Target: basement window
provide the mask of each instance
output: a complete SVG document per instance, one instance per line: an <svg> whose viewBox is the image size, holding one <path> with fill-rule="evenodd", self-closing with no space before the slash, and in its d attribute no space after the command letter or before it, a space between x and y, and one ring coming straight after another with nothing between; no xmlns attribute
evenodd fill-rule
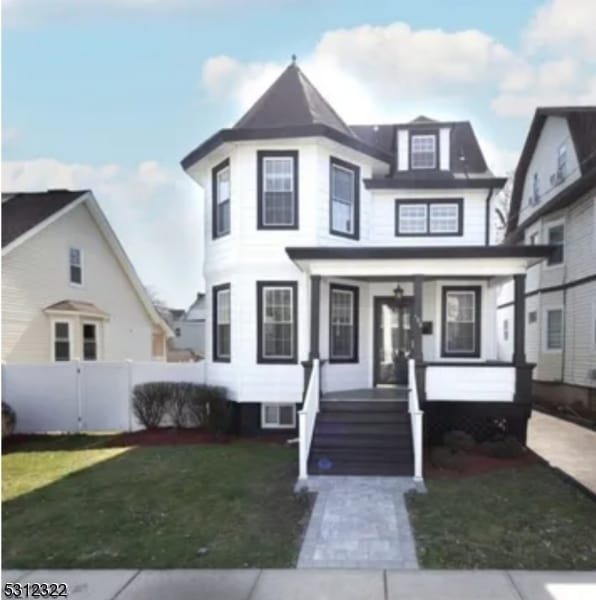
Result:
<svg viewBox="0 0 596 600"><path fill-rule="evenodd" d="M294 428L296 425L296 408L294 404L278 404L268 403L266 404L262 404L261 417L261 424L262 428Z"/></svg>

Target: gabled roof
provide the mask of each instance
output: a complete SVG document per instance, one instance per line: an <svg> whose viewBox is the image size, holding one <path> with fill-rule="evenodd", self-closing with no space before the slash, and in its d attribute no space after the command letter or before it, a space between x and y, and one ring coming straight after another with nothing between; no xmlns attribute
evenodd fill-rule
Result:
<svg viewBox="0 0 596 600"><path fill-rule="evenodd" d="M535 113L516 169L510 206L507 230L507 236L512 235L520 224L519 218L522 202L523 188L529 166L546 120L550 116L556 116L566 118L579 163L581 178L563 190L549 201L530 218L534 219L538 214L543 214L558 206L567 198L578 194L587 178L592 179L596 174L596 106L568 106L566 107L539 107Z"/></svg>
<svg viewBox="0 0 596 600"><path fill-rule="evenodd" d="M222 144L229 141L324 136L380 160L390 163L392 159L391 155L382 150L370 146L353 132L293 61L269 88L231 129L222 129L205 141L183 159L181 163L183 168L187 169Z"/></svg>
<svg viewBox="0 0 596 600"><path fill-rule="evenodd" d="M161 328L169 337L173 337L173 332L155 308L133 266L91 191L49 190L45 192L21 192L3 194L2 211L2 256L5 256L63 216L81 204L85 203L99 230L110 247L153 323Z"/></svg>
<svg viewBox="0 0 596 600"><path fill-rule="evenodd" d="M3 248L50 217L56 214L86 193L86 191L73 191L61 189L62 190L50 190L46 192L24 193L2 193L2 244Z"/></svg>

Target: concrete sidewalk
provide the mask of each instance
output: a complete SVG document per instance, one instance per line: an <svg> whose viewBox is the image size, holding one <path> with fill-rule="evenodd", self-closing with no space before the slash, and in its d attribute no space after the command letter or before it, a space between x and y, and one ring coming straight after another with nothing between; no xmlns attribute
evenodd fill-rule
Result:
<svg viewBox="0 0 596 600"><path fill-rule="evenodd" d="M553 467L557 467L596 494L596 432L564 420L534 410L529 421L527 445L538 454L548 461Z"/></svg>
<svg viewBox="0 0 596 600"><path fill-rule="evenodd" d="M592 600L596 597L596 572L476 571L294 570L172 570L150 571L122 570L2 571L2 584L13 582L25 583L62 582L68 584L69 598L92 600L264 600L395 600Z"/></svg>

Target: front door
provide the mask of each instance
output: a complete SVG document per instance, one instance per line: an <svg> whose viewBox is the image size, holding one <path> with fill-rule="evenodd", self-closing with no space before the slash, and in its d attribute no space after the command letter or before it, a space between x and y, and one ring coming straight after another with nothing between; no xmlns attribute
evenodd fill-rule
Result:
<svg viewBox="0 0 596 600"><path fill-rule="evenodd" d="M404 297L398 304L393 297L376 297L374 304L374 325L373 346L375 350L374 357L374 369L373 380L375 385L407 385L407 358L411 352L412 344L412 337L410 325L412 306L412 297Z"/></svg>

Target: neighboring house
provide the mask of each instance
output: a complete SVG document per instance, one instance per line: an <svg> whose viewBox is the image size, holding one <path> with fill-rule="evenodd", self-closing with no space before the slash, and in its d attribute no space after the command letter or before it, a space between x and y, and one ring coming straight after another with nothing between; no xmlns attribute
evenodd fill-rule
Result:
<svg viewBox="0 0 596 600"><path fill-rule="evenodd" d="M530 268L526 282L526 352L528 360L536 364L533 388L536 398L552 403L578 405L596 411L596 107L555 107L538 109L532 122L515 175L507 232L506 242L512 244L555 244L556 250L548 261ZM499 346L501 358L509 359L512 351L510 333L512 325L512 283L504 286L499 298Z"/></svg>
<svg viewBox="0 0 596 600"><path fill-rule="evenodd" d="M177 361L199 360L205 356L205 323L206 319L205 298L205 294L198 293L195 300L187 310L175 309L170 309L170 324L174 332L175 336L170 340L168 350L168 360L179 362Z"/></svg>
<svg viewBox="0 0 596 600"><path fill-rule="evenodd" d="M90 191L49 190L49 192L2 194L2 360L11 363L36 363L52 361L85 360L165 360L166 338L172 335L168 326L158 314L101 209Z"/></svg>
<svg viewBox="0 0 596 600"><path fill-rule="evenodd" d="M405 404L374 401L380 395L398 400L407 397L406 357L415 359L419 394L429 435L437 437L443 429L466 428L481 432L498 426L524 440L530 408L530 372L523 353L524 318L517 321L517 351L513 360L497 363L496 300L498 277L516 276L518 309L523 310L524 295L520 291L527 267L548 256L548 247L492 246L489 225L494 193L506 182L489 171L469 121L440 122L422 116L408 123L348 126L293 62L234 127L216 132L181 161L184 169L205 191L205 276L207 296L206 382L226 386L235 401L239 428L245 432L294 428L308 382L316 382L320 360L321 413L313 415L310 402L305 402L306 423L316 421L310 456L312 473L412 472L410 429L402 414ZM341 399L362 400L350 404Z"/></svg>

